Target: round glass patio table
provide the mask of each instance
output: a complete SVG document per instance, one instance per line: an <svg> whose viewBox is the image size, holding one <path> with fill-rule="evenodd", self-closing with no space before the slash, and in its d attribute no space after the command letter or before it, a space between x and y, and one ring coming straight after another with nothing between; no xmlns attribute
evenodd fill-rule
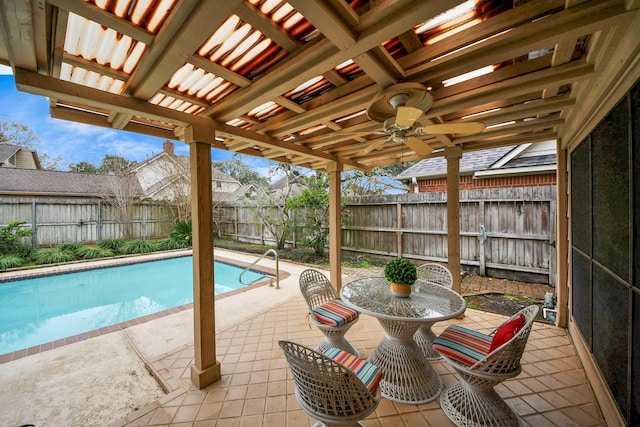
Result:
<svg viewBox="0 0 640 427"><path fill-rule="evenodd" d="M421 404L435 400L441 392L443 385L440 377L430 364L424 353L414 339L414 335L421 325L449 319L460 315L466 310L466 303L460 295L452 290L430 282L419 280L413 285L410 297L396 297L392 295L388 280L383 277L357 279L343 286L341 290L341 297L344 303L365 314L371 315L379 321L385 332L384 337L368 360L381 368L384 374L383 379L380 384L381 394L388 399L402 403Z"/></svg>

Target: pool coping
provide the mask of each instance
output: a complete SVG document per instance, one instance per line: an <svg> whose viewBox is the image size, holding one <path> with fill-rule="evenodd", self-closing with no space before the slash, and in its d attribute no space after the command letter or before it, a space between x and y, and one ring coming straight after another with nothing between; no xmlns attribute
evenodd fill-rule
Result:
<svg viewBox="0 0 640 427"><path fill-rule="evenodd" d="M149 262L192 255L192 250L186 251L173 251L169 253L155 253L150 255L121 257L98 261L93 260L86 263L74 263L34 269L34 271L24 270L7 272L12 274L0 278L0 286L4 283L46 276L63 274L102 268L114 267L145 262ZM6 363L29 356L114 332L194 308L192 302L134 319L41 344L0 355L0 364ZM214 260L261 272L275 277L277 273L280 280L290 277L290 273L282 270L278 273L275 269L238 260L214 255ZM273 280L266 280L254 284L248 285L240 289L234 290L215 296L215 301L240 294L264 286L273 286Z"/></svg>

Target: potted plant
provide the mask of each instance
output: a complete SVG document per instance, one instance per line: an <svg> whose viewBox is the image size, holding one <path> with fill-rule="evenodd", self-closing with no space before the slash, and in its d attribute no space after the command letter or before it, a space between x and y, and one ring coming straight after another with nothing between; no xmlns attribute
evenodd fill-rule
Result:
<svg viewBox="0 0 640 427"><path fill-rule="evenodd" d="M388 263L385 268L385 276L390 283L392 295L404 297L411 295L411 288L417 279L417 267L406 258L396 258Z"/></svg>

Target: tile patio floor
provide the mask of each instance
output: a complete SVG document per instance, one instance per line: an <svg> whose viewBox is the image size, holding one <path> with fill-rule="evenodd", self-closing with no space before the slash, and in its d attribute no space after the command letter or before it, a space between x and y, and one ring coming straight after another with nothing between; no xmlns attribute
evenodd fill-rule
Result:
<svg viewBox="0 0 640 427"><path fill-rule="evenodd" d="M190 366L193 362L193 347L188 345L148 362L169 391L166 396L109 425L110 427L170 426L177 427L226 427L235 426L292 427L309 426L316 423L299 408L294 395L294 384L278 342L282 338L313 347L322 339L321 333L306 322L307 309L302 296L296 296L277 306L220 332L217 337L217 353L222 371L222 379L200 391L190 383ZM524 426L606 426L571 339L566 330L551 325L535 322L522 360L523 372L516 378L503 382L496 389L521 418ZM416 426L440 427L452 425L440 408L438 401L420 405L399 404L382 398L377 410L362 423L369 427ZM346 336L365 358L371 355L383 335L383 330L374 318L363 314L359 322L350 329ZM505 317L467 308L464 318L436 324L433 329L437 335L449 324L461 324L488 333L503 321ZM454 372L445 362L436 361L432 365L442 377L445 388L458 381Z"/></svg>

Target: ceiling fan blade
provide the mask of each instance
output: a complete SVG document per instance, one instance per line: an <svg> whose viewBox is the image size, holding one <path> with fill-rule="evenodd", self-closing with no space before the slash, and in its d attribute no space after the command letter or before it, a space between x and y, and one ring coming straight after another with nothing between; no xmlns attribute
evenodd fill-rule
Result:
<svg viewBox="0 0 640 427"><path fill-rule="evenodd" d="M365 155L379 148L386 142L386 138L380 138L382 139L375 140L370 142L368 146L364 149L358 152L357 155Z"/></svg>
<svg viewBox="0 0 640 427"><path fill-rule="evenodd" d="M417 154L421 156L425 156L433 152L433 148L429 144L422 140L418 138L410 138L404 143Z"/></svg>
<svg viewBox="0 0 640 427"><path fill-rule="evenodd" d="M429 125L421 126L414 131L419 134L470 134L482 132L485 128L484 124L480 122L461 122L457 123L450 123Z"/></svg>
<svg viewBox="0 0 640 427"><path fill-rule="evenodd" d="M414 107L400 106L397 108L397 112L395 121L395 125L402 127L411 127L419 117L423 114L423 110Z"/></svg>

